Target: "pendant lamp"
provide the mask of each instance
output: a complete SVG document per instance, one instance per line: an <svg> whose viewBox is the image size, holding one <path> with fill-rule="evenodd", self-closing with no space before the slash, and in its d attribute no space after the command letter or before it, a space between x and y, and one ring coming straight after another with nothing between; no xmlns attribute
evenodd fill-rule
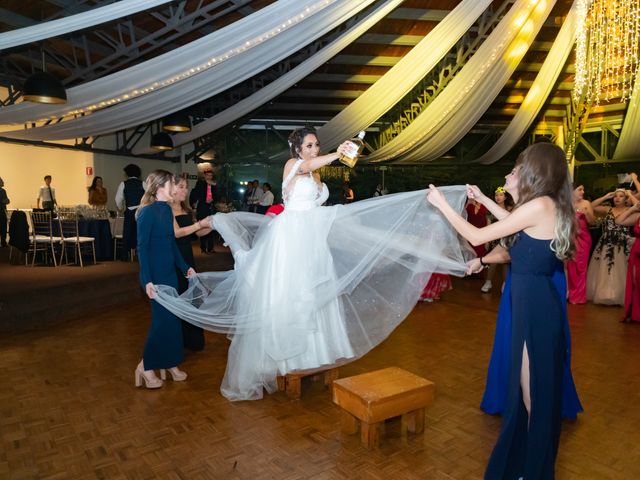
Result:
<svg viewBox="0 0 640 480"><path fill-rule="evenodd" d="M176 112L171 114L163 119L163 130L170 132L189 132L191 129L191 125L190 118L183 112Z"/></svg>
<svg viewBox="0 0 640 480"><path fill-rule="evenodd" d="M44 46L41 46L42 64L42 72L35 73L26 79L23 88L23 99L30 102L48 104L63 104L67 102L67 98L66 91L61 81L46 71L44 51Z"/></svg>
<svg viewBox="0 0 640 480"><path fill-rule="evenodd" d="M173 141L170 135L164 132L160 132L155 134L151 138L150 147L155 150L160 151L165 151L174 149Z"/></svg>

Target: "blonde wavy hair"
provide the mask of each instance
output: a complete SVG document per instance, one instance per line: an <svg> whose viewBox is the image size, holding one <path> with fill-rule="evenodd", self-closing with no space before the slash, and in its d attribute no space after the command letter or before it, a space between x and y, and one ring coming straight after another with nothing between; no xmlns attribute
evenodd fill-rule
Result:
<svg viewBox="0 0 640 480"><path fill-rule="evenodd" d="M155 170L149 174L144 182L145 191L135 215L137 219L143 208L154 203L157 199L156 195L159 188L164 186L169 181L175 184L175 178L173 174L165 170Z"/></svg>
<svg viewBox="0 0 640 480"><path fill-rule="evenodd" d="M527 202L539 197L548 196L554 201L556 209L556 217L554 235L551 245L551 249L559 260L571 259L575 251L574 239L576 230L575 217L572 198L573 192L571 180L564 150L558 146L550 143L538 143L530 146L521 153L516 161L516 167L520 167L518 174L518 187L519 197L514 210ZM511 246L515 240L515 234L503 240L505 248Z"/></svg>

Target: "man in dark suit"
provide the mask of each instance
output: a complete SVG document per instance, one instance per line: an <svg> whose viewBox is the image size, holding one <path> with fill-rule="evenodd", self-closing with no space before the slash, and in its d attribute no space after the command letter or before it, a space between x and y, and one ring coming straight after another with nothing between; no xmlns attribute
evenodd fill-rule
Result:
<svg viewBox="0 0 640 480"><path fill-rule="evenodd" d="M200 220L216 213L215 204L219 201L220 195L217 182L215 180L213 173L213 168L209 162L199 164L199 169L203 172L203 177L197 181L189 196L189 203L196 212L196 218ZM208 234L200 237L201 253L213 253L214 249L214 231Z"/></svg>

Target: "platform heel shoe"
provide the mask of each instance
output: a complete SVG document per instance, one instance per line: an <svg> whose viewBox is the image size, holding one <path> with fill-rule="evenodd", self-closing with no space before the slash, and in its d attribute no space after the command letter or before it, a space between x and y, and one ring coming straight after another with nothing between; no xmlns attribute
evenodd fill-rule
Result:
<svg viewBox="0 0 640 480"><path fill-rule="evenodd" d="M175 367L167 369L169 372L173 381L185 381L187 378L187 373L180 370L176 367ZM161 368L160 372L161 378L162 380L166 380L166 370Z"/></svg>
<svg viewBox="0 0 640 480"><path fill-rule="evenodd" d="M163 381L155 376L155 372L152 377L148 377L145 373L144 367L141 361L136 368L135 373L135 386L138 387L144 386L149 389L155 389L163 387Z"/></svg>

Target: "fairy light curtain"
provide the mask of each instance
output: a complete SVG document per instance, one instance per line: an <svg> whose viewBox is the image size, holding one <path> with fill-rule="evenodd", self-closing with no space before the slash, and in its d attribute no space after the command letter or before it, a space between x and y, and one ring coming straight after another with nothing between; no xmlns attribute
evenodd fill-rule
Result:
<svg viewBox="0 0 640 480"><path fill-rule="evenodd" d="M69 107L75 115L82 113L86 115L53 125L18 131L0 132L4 137L36 140L55 140L83 137L108 133L114 130L128 128L164 116L210 97L263 70L291 54L292 44L301 47L321 36L375 1L373 0L353 0L346 2L335 0L281 0L210 35L142 64L75 88L68 91ZM0 123L6 123L7 118L20 123L36 119L44 112L55 117L63 115L67 110L20 104L0 111Z"/></svg>
<svg viewBox="0 0 640 480"><path fill-rule="evenodd" d="M8 49L17 46L34 42L84 29L153 8L170 2L173 0L124 0L77 14L31 26L0 33L0 50Z"/></svg>
<svg viewBox="0 0 640 480"><path fill-rule="evenodd" d="M640 0L579 0L581 23L584 27L580 29L576 46L576 74L573 95L576 101L582 100L589 104L619 98L624 103L631 95L639 61L640 35Z"/></svg>
<svg viewBox="0 0 640 480"><path fill-rule="evenodd" d="M491 164L497 161L510 151L529 128L544 105L559 75L563 71L565 64L574 44L578 22L578 6L579 0L575 0L541 68L533 83L516 114L500 137L484 155L477 159L473 163Z"/></svg>
<svg viewBox="0 0 640 480"><path fill-rule="evenodd" d="M183 145L226 125L247 114L271 100L314 71L363 34L405 0L386 0L378 8L339 37L311 57L282 76L241 101L204 121L193 126L191 132L172 135L174 147ZM149 148L143 146L133 152L137 154L151 152Z"/></svg>
<svg viewBox="0 0 640 480"><path fill-rule="evenodd" d="M488 0L464 0L458 5L422 40L406 55L377 81L344 109L318 130L319 139L325 150L333 148L345 139L364 129L376 121L403 98L421 79L425 77L450 50L476 21L492 2Z"/></svg>
<svg viewBox="0 0 640 480"><path fill-rule="evenodd" d="M389 143L367 157L367 161L377 162L394 159L401 163L430 161L439 157L455 145L473 126L494 100L523 57L556 2L549 0L517 0L495 29L457 75L423 112L399 135Z"/></svg>

